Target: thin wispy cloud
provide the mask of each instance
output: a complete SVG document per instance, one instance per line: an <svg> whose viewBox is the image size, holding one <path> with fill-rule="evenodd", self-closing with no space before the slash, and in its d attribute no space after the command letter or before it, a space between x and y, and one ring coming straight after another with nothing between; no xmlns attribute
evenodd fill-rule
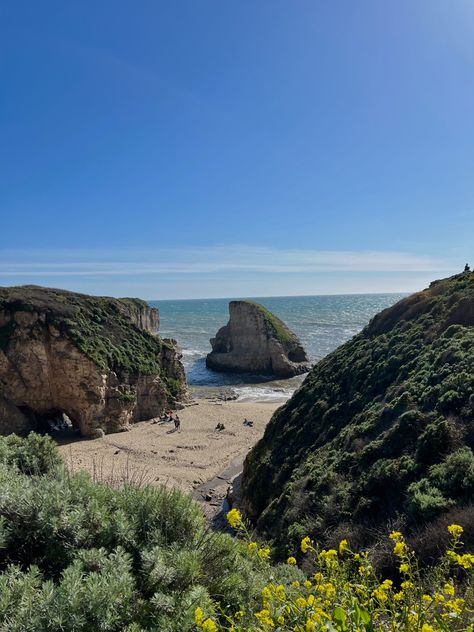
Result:
<svg viewBox="0 0 474 632"><path fill-rule="evenodd" d="M16 251L0 254L0 277L66 277L174 275L201 275L221 273L228 274L241 272L267 274L281 274L339 272L442 272L450 269L450 265L445 261L428 256L401 252L355 251L322 251L240 246L236 245L199 248L166 248L154 251L129 252L107 251L59 251L27 252Z"/></svg>

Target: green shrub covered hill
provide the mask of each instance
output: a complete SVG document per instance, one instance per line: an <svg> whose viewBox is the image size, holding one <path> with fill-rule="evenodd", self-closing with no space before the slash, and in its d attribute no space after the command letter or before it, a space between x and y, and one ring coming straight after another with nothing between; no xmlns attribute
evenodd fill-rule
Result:
<svg viewBox="0 0 474 632"><path fill-rule="evenodd" d="M404 299L378 314L362 332L318 363L292 398L275 413L263 437L246 459L243 478L243 507L262 535L276 539L283 554L307 534L330 545L343 536L363 546L374 543L387 526L403 528L418 545L423 558L438 553L448 522L455 520L467 526L465 538L471 545L474 535L474 273L467 272L432 284L429 288Z"/></svg>

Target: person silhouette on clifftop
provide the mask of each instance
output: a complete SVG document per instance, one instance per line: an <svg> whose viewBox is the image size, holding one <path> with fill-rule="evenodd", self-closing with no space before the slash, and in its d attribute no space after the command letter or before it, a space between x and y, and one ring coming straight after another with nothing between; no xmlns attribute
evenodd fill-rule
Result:
<svg viewBox="0 0 474 632"><path fill-rule="evenodd" d="M470 267L468 263L466 263L464 268L464 272L470 272Z"/></svg>

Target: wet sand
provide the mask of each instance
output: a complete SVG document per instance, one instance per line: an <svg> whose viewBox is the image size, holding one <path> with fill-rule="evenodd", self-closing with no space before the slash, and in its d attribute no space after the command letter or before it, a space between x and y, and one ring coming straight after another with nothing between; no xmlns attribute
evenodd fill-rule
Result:
<svg viewBox="0 0 474 632"><path fill-rule="evenodd" d="M107 435L98 439L59 439L59 451L71 471L85 470L91 473L95 479L118 485L123 482L163 484L191 494L205 506L207 516L217 512L232 478L241 471L243 460L250 449L261 437L274 411L283 404L273 402L269 403L228 401L224 402L200 399L178 412L181 422L181 430L175 433L173 423L151 420L134 424L128 432ZM244 418L254 421L253 427L243 425ZM218 423L223 423L226 429L219 431L214 429Z"/></svg>

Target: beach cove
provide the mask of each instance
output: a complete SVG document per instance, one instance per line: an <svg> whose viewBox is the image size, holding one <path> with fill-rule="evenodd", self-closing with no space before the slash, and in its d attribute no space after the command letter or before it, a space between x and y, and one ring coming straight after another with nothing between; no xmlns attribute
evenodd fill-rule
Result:
<svg viewBox="0 0 474 632"><path fill-rule="evenodd" d="M205 512L209 517L218 512L233 477L239 473L244 459L248 452L262 436L273 413L281 404L276 402L253 402L221 401L210 399L197 399L179 412L181 427L180 432L172 432L174 427L172 423L153 420L134 423L128 432L109 434L97 439L58 439L59 450L69 470L75 472L82 470L89 472L95 480L118 486L124 483L163 485L176 488L186 493L192 493L196 500L201 502ZM244 419L253 421L253 426L243 425ZM224 424L224 430L215 430L218 423Z"/></svg>

